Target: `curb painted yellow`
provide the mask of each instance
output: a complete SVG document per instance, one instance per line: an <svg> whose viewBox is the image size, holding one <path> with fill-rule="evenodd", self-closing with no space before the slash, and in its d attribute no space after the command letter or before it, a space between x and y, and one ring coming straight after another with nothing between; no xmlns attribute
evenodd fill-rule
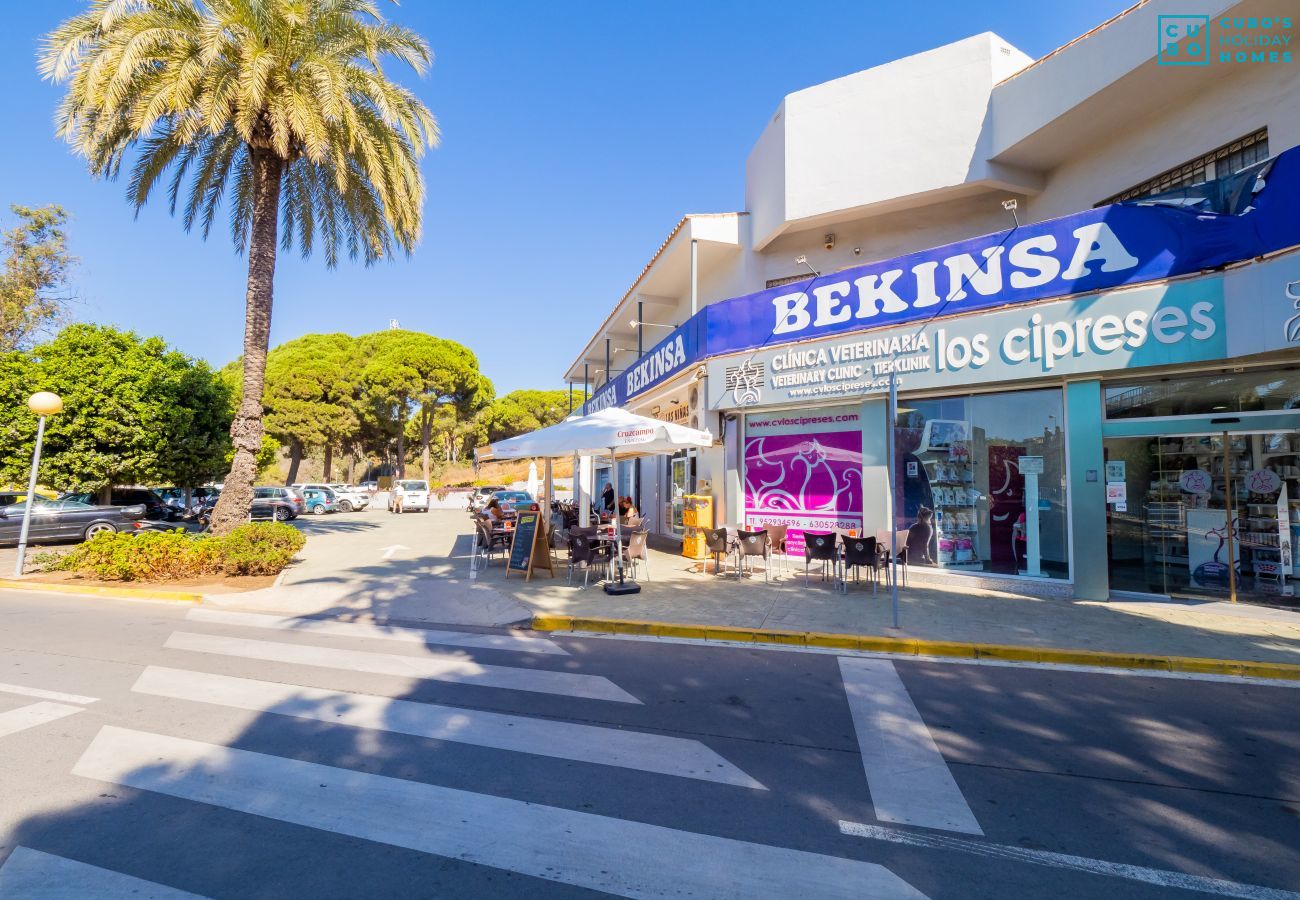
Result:
<svg viewBox="0 0 1300 900"><path fill-rule="evenodd" d="M550 632L582 632L628 634L765 644L856 650L914 656L965 658L1206 674L1300 681L1300 665L1294 664L1172 656L1159 656L1076 649L1043 648L1030 646L936 641L910 638L697 625L662 622L548 615L534 615L531 626L536 630Z"/></svg>
<svg viewBox="0 0 1300 900"><path fill-rule="evenodd" d="M63 583L32 582L12 579L0 579L0 589L98 596L134 599L146 599L192 603L199 603L204 599L202 594L187 592L146 589L91 586L81 586Z"/></svg>

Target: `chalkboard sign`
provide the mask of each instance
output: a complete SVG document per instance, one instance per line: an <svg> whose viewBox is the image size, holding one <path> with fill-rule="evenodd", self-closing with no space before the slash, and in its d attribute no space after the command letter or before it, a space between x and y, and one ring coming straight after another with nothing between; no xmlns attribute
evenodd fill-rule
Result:
<svg viewBox="0 0 1300 900"><path fill-rule="evenodd" d="M526 580L530 580L533 569L548 569L553 577L554 571L550 552L545 533L546 529L540 511L519 511L517 518L507 565L506 578L512 570L526 573Z"/></svg>

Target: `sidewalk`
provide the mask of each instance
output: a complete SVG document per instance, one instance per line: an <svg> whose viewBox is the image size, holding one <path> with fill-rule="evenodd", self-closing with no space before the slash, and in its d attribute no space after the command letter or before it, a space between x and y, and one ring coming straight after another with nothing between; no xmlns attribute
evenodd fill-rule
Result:
<svg viewBox="0 0 1300 900"><path fill-rule="evenodd" d="M609 597L594 583L584 591L578 571L573 588L566 585L563 566L552 580L542 573L526 584L518 573L506 580L502 561L481 569L476 580L540 614L802 632L821 632L944 641L1292 664L1300 664L1300 612L1222 603L1113 601L1093 602L1040 598L1018 593L957 587L906 587L899 590L901 628L893 629L890 593L884 584L874 595L868 582L840 594L814 577L805 589L802 563L791 562L789 569L765 585L761 570L743 580L698 573L698 566L682 557L651 550L650 580L643 580L640 594ZM455 545L461 566L468 567L471 545L467 528Z"/></svg>

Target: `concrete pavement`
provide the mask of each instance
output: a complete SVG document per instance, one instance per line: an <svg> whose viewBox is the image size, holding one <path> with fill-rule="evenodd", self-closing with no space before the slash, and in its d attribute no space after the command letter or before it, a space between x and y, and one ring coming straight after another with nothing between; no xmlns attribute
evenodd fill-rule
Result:
<svg viewBox="0 0 1300 900"><path fill-rule="evenodd" d="M862 586L841 595L814 579L806 589L801 569L793 565L766 585L760 575L742 580L700 574L697 566L679 556L651 550L650 576L640 594L613 598L596 587L567 586L562 566L553 580L542 573L527 583L518 575L506 579L502 562L472 569L473 543L466 514L455 509L392 516L380 505L364 512L301 522L310 539L301 560L286 571L280 585L259 591L207 597L206 605L296 615L328 615L360 620L462 624L483 626L527 623L534 614L665 621L677 623L880 636L1292 664L1300 663L1300 613L1227 603L1081 602L975 589L941 589L912 585L900 591L901 629L893 630L888 591Z"/></svg>
<svg viewBox="0 0 1300 900"><path fill-rule="evenodd" d="M1168 897L1188 895L1285 898L1300 879L1300 736L1295 728L1298 688L832 655L560 636L466 626L414 629L357 621L232 614L226 610L6 592L0 595L0 714L50 702L74 711L0 735L0 896L198 896L731 897ZM564 690L532 690L559 675L570 676ZM508 669L514 683L483 680Z"/></svg>

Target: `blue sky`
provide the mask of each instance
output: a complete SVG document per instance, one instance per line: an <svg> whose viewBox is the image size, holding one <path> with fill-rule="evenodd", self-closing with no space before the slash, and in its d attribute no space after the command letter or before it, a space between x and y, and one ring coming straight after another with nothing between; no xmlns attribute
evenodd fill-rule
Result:
<svg viewBox="0 0 1300 900"><path fill-rule="evenodd" d="M322 259L282 255L277 279L272 345L317 330L362 333L386 328L389 319L467 344L500 391L561 385L563 370L682 214L742 209L744 157L785 93L984 31L994 31L1037 58L1130 5L1130 0L1045 4L1038 0L935 0L926 5L830 0L815 4L734 0L602 3L442 2L407 0L389 16L425 34L438 58L425 79L393 70L421 95L440 120L443 144L424 159L427 192L424 238L414 256L368 268L348 263L327 271ZM9 228L8 204L60 203L71 212L70 242L77 257L78 318L160 335L181 350L221 366L241 352L245 268L223 229L206 241L184 231L160 203L135 218L123 198L124 184L92 181L79 160L53 136L52 119L59 89L38 79L33 62L40 34L85 6L81 0L10 3L0 41L6 132L0 144L0 221Z"/></svg>

